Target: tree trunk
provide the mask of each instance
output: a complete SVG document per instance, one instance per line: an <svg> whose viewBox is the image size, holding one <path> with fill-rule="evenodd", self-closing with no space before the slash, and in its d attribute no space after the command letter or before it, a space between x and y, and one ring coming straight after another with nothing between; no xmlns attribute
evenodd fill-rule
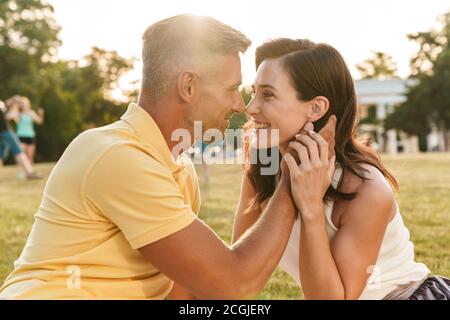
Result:
<svg viewBox="0 0 450 320"><path fill-rule="evenodd" d="M450 131L448 130L444 130L444 138L445 150L446 152L450 152Z"/></svg>
<svg viewBox="0 0 450 320"><path fill-rule="evenodd" d="M444 122L442 121L440 125L440 130L442 134L444 146L444 150L442 151L449 152L450 150L450 136L449 131L446 127Z"/></svg>

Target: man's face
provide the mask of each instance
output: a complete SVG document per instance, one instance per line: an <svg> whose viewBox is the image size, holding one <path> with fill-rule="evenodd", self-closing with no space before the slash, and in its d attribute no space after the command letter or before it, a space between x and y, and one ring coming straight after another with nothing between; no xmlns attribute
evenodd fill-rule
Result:
<svg viewBox="0 0 450 320"><path fill-rule="evenodd" d="M233 55L218 55L214 57L214 62L208 66L208 72L199 75L199 91L198 98L190 113L189 117L191 121L202 121L203 130L214 129L220 129L223 133L229 125L229 118L236 112L243 112L244 108L244 103L239 90L242 83L241 64L239 54Z"/></svg>

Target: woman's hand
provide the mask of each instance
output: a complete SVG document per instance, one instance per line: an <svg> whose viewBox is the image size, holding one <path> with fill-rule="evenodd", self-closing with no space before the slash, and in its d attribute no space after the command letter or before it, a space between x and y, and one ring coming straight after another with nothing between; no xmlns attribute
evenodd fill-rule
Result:
<svg viewBox="0 0 450 320"><path fill-rule="evenodd" d="M281 162L281 182L286 182L284 183L290 184L290 176L288 166L285 160L287 159L283 158ZM288 153L298 162L299 160L298 155L296 150L289 146L288 146L286 150L286 154ZM309 131L314 129L314 127L313 123L309 122L307 122L303 128L302 127L301 133L307 134Z"/></svg>
<svg viewBox="0 0 450 320"><path fill-rule="evenodd" d="M329 145L321 135L313 131L308 131L308 134L300 134L296 136L296 140L290 143L289 147L293 149L297 152L300 163L299 165L290 153L285 153L284 160L289 170L292 196L303 220L316 220L317 218L324 219L318 215L323 215L323 199L327 190L331 183L335 168L335 155L329 160Z"/></svg>

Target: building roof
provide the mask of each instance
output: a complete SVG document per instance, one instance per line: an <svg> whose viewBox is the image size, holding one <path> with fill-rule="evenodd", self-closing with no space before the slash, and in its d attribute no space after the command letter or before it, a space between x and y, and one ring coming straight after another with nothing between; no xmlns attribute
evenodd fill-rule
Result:
<svg viewBox="0 0 450 320"><path fill-rule="evenodd" d="M394 79L381 80L373 79L364 79L355 81L356 92L359 104L397 104L405 101L406 99L405 95L407 91L408 86L414 85L415 81L414 80Z"/></svg>

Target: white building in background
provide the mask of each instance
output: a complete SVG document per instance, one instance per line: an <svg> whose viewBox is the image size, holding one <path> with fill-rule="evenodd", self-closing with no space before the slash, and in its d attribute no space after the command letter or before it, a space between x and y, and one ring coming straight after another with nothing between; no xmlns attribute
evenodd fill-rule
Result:
<svg viewBox="0 0 450 320"><path fill-rule="evenodd" d="M359 117L360 121L368 117L381 121L385 119L387 115L394 111L395 106L406 101L406 96L407 86L415 83L410 80L397 79L381 80L369 79L367 80L359 80L355 82L359 112ZM396 130L389 130L385 131L381 125L365 123L367 124L361 124L359 129L361 134L369 134L374 140L379 151L391 154L395 154L399 152L411 153L415 153L419 152L419 144L417 136L408 136L403 132ZM428 151L445 150L443 136L435 129L427 138Z"/></svg>

